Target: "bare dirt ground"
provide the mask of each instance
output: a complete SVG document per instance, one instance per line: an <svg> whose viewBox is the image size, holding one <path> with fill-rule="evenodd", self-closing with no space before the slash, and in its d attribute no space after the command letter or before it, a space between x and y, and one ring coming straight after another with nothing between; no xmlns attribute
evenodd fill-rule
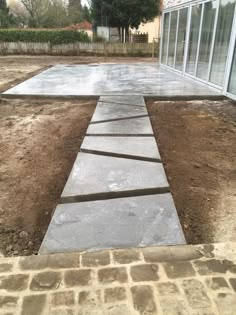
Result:
<svg viewBox="0 0 236 315"><path fill-rule="evenodd" d="M50 100L8 100L0 99L0 251L5 255L28 255L38 251L52 214L58 202L81 144L95 107L96 101L92 100L81 101L75 100L66 101Z"/></svg>
<svg viewBox="0 0 236 315"><path fill-rule="evenodd" d="M236 102L227 101L206 101L148 102L148 107L158 144L164 163L183 229L188 243L196 244L214 242L235 241L236 237Z"/></svg>

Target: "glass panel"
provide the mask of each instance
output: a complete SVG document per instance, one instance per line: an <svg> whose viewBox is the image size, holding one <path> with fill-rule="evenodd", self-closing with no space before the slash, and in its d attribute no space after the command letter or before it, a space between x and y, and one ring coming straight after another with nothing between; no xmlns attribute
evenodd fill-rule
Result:
<svg viewBox="0 0 236 315"><path fill-rule="evenodd" d="M160 61L164 64L166 64L167 52L168 39L169 23L170 14L169 13L165 13L164 16L163 32L163 36L162 51L162 61Z"/></svg>
<svg viewBox="0 0 236 315"><path fill-rule="evenodd" d="M169 39L169 43L168 60L168 65L173 66L174 64L175 48L176 38L177 20L178 15L178 11L172 11L171 14L170 32Z"/></svg>
<svg viewBox="0 0 236 315"><path fill-rule="evenodd" d="M235 46L233 62L231 70L230 80L228 91L229 92L236 95L236 44Z"/></svg>
<svg viewBox="0 0 236 315"><path fill-rule="evenodd" d="M224 77L227 57L230 39L235 7L235 0L221 0L220 2L218 22L217 23L217 27L215 43L213 57L210 79L211 82L220 86L223 86Z"/></svg>
<svg viewBox="0 0 236 315"><path fill-rule="evenodd" d="M188 55L187 63L186 72L193 75L195 71L196 59L197 53L197 49L199 36L199 32L201 16L202 5L200 4L201 5L196 5L192 7L191 21L190 32L189 42Z"/></svg>
<svg viewBox="0 0 236 315"><path fill-rule="evenodd" d="M198 63L197 72L197 76L202 79L207 80L209 62L212 43L213 32L215 19L216 11L216 2L209 2L205 4L205 6L203 20L201 36L199 52Z"/></svg>
<svg viewBox="0 0 236 315"><path fill-rule="evenodd" d="M184 8L179 11L179 24L178 33L177 44L176 59L175 68L182 71L183 69L184 52L185 48L186 34L187 23L188 13L188 8Z"/></svg>

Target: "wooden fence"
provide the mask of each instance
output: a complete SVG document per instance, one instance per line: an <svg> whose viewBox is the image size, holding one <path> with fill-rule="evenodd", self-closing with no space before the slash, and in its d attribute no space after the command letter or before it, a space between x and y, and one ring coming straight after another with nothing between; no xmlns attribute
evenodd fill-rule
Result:
<svg viewBox="0 0 236 315"><path fill-rule="evenodd" d="M96 43L81 43L79 42L70 44L56 45L52 45L49 43L36 43L14 42L0 42L0 55L10 55L14 54L25 55L90 55L119 56L151 56L155 57L158 53L159 47L158 43Z"/></svg>

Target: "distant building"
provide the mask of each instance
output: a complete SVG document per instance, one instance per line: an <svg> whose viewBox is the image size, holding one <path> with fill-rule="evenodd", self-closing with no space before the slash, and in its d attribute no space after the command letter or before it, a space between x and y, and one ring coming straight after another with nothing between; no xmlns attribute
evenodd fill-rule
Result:
<svg viewBox="0 0 236 315"><path fill-rule="evenodd" d="M88 34L88 35L91 39L93 36L92 24L91 23L87 21L83 21L83 22L75 24L73 24L64 28L64 29L69 30L83 31Z"/></svg>
<svg viewBox="0 0 236 315"><path fill-rule="evenodd" d="M160 37L160 18L159 16L155 18L154 21L145 23L142 23L137 30L133 30L132 28L131 32L132 34L145 33L149 34L148 35L148 42L150 43L154 41L158 41Z"/></svg>

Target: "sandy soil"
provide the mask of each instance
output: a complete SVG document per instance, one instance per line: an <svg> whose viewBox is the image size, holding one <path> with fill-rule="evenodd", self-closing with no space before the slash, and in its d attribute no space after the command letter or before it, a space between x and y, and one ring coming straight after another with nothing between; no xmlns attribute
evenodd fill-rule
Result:
<svg viewBox="0 0 236 315"><path fill-rule="evenodd" d="M124 63L147 62L156 62L156 59L149 58L145 58L137 57L138 58L130 57L91 57L79 56L75 57L47 56L0 56L0 92L3 92L21 82L37 74L51 66L58 64L78 64L101 63L115 63Z"/></svg>
<svg viewBox="0 0 236 315"><path fill-rule="evenodd" d="M184 232L188 242L196 244L214 242L235 241L236 237L236 103L229 101L224 101L160 102L154 102L148 101L148 107L155 133L168 176Z"/></svg>
<svg viewBox="0 0 236 315"><path fill-rule="evenodd" d="M29 255L38 250L51 218L52 213L56 206L66 182L94 110L96 101L84 101L72 100L68 101L48 100L8 100L0 99L0 217L0 252L6 255Z"/></svg>

